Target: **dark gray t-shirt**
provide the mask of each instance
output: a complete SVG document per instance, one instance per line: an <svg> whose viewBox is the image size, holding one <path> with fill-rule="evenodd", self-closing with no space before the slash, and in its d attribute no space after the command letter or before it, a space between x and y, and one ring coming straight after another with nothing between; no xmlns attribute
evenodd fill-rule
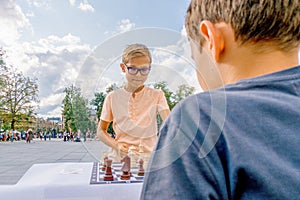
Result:
<svg viewBox="0 0 300 200"><path fill-rule="evenodd" d="M300 70L300 66L271 74L250 79L246 79L234 84L213 91L200 93L187 98L176 106L160 131L160 137L154 153L144 181L141 199L256 199L300 199Z"/></svg>

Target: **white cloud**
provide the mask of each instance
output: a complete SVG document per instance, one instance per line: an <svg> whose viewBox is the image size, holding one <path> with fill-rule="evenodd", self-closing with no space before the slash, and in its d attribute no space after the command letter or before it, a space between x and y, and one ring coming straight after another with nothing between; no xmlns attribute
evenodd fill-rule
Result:
<svg viewBox="0 0 300 200"><path fill-rule="evenodd" d="M2 0L0 4L0 28L1 26L0 33L0 45L4 46L13 44L14 43L18 40L20 36L19 31L20 29L31 26L28 19L23 12L21 8L17 5L15 1L9 0Z"/></svg>
<svg viewBox="0 0 300 200"><path fill-rule="evenodd" d="M85 2L81 2L79 6L78 7L79 9L83 11L87 11L94 12L95 8L94 10L93 6L86 1Z"/></svg>
<svg viewBox="0 0 300 200"><path fill-rule="evenodd" d="M129 31L134 29L135 27L135 23L133 23L128 19L122 19L117 28L118 31L123 32Z"/></svg>
<svg viewBox="0 0 300 200"><path fill-rule="evenodd" d="M44 1L38 0L27 0L27 2L29 6L33 6L39 8L43 7L44 8L50 8L50 0L42 0Z"/></svg>
<svg viewBox="0 0 300 200"><path fill-rule="evenodd" d="M181 30L181 35L185 37L187 37L187 34L185 26L183 26Z"/></svg>
<svg viewBox="0 0 300 200"><path fill-rule="evenodd" d="M69 0L70 5L73 6L75 5L76 0Z"/></svg>
<svg viewBox="0 0 300 200"><path fill-rule="evenodd" d="M56 109L61 107L61 103L64 95L63 89L75 83L83 63L92 50L90 46L81 42L80 38L70 34L65 35L67 36L61 37L52 35L46 38L41 39L36 42L17 44L6 48L8 58L6 62L16 67L20 70L27 76L33 76L38 78L40 105L38 113L44 116L53 116L54 112L58 115L54 116L60 116L60 111L57 113L58 109Z"/></svg>
<svg viewBox="0 0 300 200"><path fill-rule="evenodd" d="M61 104L63 97L64 99L64 94L62 93L58 93L60 94L51 94L48 96L41 99L40 100L40 104L38 104L42 107L49 106L53 106L53 105L55 106L59 104Z"/></svg>
<svg viewBox="0 0 300 200"><path fill-rule="evenodd" d="M34 17L35 16L33 12L28 12L27 14L26 12L26 17Z"/></svg>

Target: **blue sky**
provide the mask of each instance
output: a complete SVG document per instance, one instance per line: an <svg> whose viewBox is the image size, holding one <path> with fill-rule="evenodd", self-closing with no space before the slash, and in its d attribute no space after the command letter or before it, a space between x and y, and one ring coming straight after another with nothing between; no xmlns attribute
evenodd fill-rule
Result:
<svg viewBox="0 0 300 200"><path fill-rule="evenodd" d="M21 37L22 40L35 40L44 38L50 35L56 35L61 37L70 33L81 38L82 42L95 45L101 42L111 34L121 30L121 25L137 27L160 27L180 31L183 27L185 12L188 5L188 1L160 0L145 1L137 0L126 0L122 1L118 0L92 0L88 1L76 0L71 1L67 0L44 0L39 1L27 0L17 0L16 3L21 7L22 11L30 21L30 27L24 31Z"/></svg>
<svg viewBox="0 0 300 200"><path fill-rule="evenodd" d="M188 84L200 91L194 70L194 64L190 57L190 48L186 38L184 27L185 12L188 6L189 0L153 0L149 1L141 0L62 0L0 0L0 44L7 52L7 63L16 67L26 75L38 78L40 107L37 112L39 116L46 117L61 116L61 103L64 96L64 88L73 84L82 88L82 93L90 100L95 92L104 91L106 87L113 83L123 84L125 80L119 66L122 51L129 43L144 43L149 47L153 56L153 69L148 79L148 84L160 81L166 81L172 90L176 90L179 84Z"/></svg>

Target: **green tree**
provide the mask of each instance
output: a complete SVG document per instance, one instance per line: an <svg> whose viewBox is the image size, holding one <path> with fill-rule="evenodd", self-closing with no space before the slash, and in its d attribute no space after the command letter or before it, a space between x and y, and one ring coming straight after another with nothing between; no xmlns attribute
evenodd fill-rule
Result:
<svg viewBox="0 0 300 200"><path fill-rule="evenodd" d="M168 105L171 111L173 109L175 105L185 98L194 93L195 89L195 88L184 84L177 87L179 88L174 92L169 89L166 82L159 82L155 84L154 83L154 88L159 89L160 89L164 92Z"/></svg>
<svg viewBox="0 0 300 200"><path fill-rule="evenodd" d="M5 54L5 50L4 52L3 48L0 48L0 87L2 88L4 85L5 72L7 71L6 64L4 61ZM0 93L2 90L3 89L0 89Z"/></svg>
<svg viewBox="0 0 300 200"><path fill-rule="evenodd" d="M188 86L184 84L182 85L180 85L177 90L174 94L174 100L176 103L176 104L178 103L185 98L189 96L195 92L195 88L190 86Z"/></svg>
<svg viewBox="0 0 300 200"><path fill-rule="evenodd" d="M82 97L80 93L77 93L74 98L73 105L72 104L73 109L74 121L76 128L76 130L79 130L85 132L89 130L91 125L89 117L90 116L90 112L87 106L87 100Z"/></svg>
<svg viewBox="0 0 300 200"><path fill-rule="evenodd" d="M84 98L82 97L80 89L72 85L69 87L65 88L64 92L66 93L65 97L63 100L63 111L62 111L64 118L64 126L67 131L77 132L79 130L85 132L89 130L95 131L95 123L90 119L90 115L91 113L87 105L88 101Z"/></svg>
<svg viewBox="0 0 300 200"><path fill-rule="evenodd" d="M77 88L73 85L70 85L72 86L65 88L64 92L66 93L65 97L63 100L63 109L62 113L64 118L64 126L67 132L68 131L76 131L76 128L74 120L73 107L73 101L77 92L79 92L79 88Z"/></svg>
<svg viewBox="0 0 300 200"><path fill-rule="evenodd" d="M168 87L166 82L159 82L154 84L154 88L159 89L163 91L166 98L166 100L170 110L175 106L174 104L174 100L173 98L174 94Z"/></svg>
<svg viewBox="0 0 300 200"><path fill-rule="evenodd" d="M106 88L106 93L108 94L110 92L119 88L116 83L114 83L112 84Z"/></svg>
<svg viewBox="0 0 300 200"><path fill-rule="evenodd" d="M15 129L15 124L21 121L25 121L24 116L29 117L33 116L33 111L37 108L38 98L38 90L37 79L24 76L21 71L19 72L12 66L7 67L1 58L1 80L0 103L1 108L0 113L0 117L5 123L9 123L11 129Z"/></svg>
<svg viewBox="0 0 300 200"><path fill-rule="evenodd" d="M95 93L95 95L94 99L91 100L91 105L95 107L96 115L99 122L101 114L103 106L103 105L106 95L104 92L99 92L101 93Z"/></svg>

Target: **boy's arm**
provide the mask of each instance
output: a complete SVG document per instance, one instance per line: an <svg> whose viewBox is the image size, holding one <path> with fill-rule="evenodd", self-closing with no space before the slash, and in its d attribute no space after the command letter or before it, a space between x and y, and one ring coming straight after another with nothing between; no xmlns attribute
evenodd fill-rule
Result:
<svg viewBox="0 0 300 200"><path fill-rule="evenodd" d="M162 120L165 121L165 120L168 116L170 114L170 110L168 109L164 110L163 110L159 112L159 114Z"/></svg>
<svg viewBox="0 0 300 200"><path fill-rule="evenodd" d="M118 145L117 141L114 140L107 131L109 124L111 123L106 121L100 120L99 125L98 123L97 137L104 143L114 149L118 150Z"/></svg>

